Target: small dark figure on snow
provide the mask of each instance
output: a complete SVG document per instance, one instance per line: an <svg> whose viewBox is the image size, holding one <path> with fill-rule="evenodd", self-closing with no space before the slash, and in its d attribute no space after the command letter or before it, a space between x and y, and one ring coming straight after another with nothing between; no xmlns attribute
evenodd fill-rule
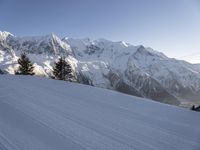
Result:
<svg viewBox="0 0 200 150"><path fill-rule="evenodd" d="M199 111L200 113L200 106L196 106L196 108L194 104L191 108L191 110L195 111Z"/></svg>

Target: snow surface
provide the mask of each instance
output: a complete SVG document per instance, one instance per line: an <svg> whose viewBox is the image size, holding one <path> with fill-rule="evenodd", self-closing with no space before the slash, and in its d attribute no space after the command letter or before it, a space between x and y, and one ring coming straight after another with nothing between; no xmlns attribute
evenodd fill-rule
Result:
<svg viewBox="0 0 200 150"><path fill-rule="evenodd" d="M74 83L69 83L61 81L52 80L45 78L23 76L1 75L0 78L0 149L3 150L200 150L200 116L198 112L194 112L189 110L167 105L136 97L126 95L112 91Z"/></svg>

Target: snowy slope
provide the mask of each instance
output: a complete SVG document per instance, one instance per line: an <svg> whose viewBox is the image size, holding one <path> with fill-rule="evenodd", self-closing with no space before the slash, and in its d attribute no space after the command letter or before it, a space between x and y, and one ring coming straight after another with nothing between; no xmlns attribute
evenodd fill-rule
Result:
<svg viewBox="0 0 200 150"><path fill-rule="evenodd" d="M189 107L194 104L200 105L200 69L195 65L179 60L169 58L163 54L150 48L145 47L141 45L137 46L134 46L123 41L115 42L104 39L92 40L88 38L81 39L65 38L61 39L53 34L35 37L17 37L7 32L0 32L0 69L13 75L18 66L17 61L20 54L24 52L27 53L30 58L34 63L36 74L42 76L50 76L52 73L52 66L59 56L64 56L71 64L78 78L81 83L90 84L95 86L114 90L133 95L147 98L166 103L176 105L186 106Z"/></svg>
<svg viewBox="0 0 200 150"><path fill-rule="evenodd" d="M200 150L200 114L189 110L150 101L146 99L121 94L113 91L77 84L68 83L61 81L52 80L45 78L22 76L0 75L0 149L5 150L34 150L38 149L47 150L133 150Z"/></svg>

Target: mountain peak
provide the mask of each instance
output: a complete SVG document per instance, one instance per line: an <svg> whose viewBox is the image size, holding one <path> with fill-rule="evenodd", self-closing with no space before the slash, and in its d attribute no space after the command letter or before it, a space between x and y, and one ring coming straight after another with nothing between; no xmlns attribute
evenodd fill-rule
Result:
<svg viewBox="0 0 200 150"><path fill-rule="evenodd" d="M41 38L45 37L47 39L51 39L60 40L60 39L56 34L52 33L50 34L48 34L44 36L41 36Z"/></svg>
<svg viewBox="0 0 200 150"><path fill-rule="evenodd" d="M5 31L4 31L0 31L0 35L14 35L9 32Z"/></svg>
<svg viewBox="0 0 200 150"><path fill-rule="evenodd" d="M5 40L8 36L12 36L14 35L9 32L5 31L0 31L0 40Z"/></svg>
<svg viewBox="0 0 200 150"><path fill-rule="evenodd" d="M124 41L120 41L119 43L124 46L127 47L130 45Z"/></svg>
<svg viewBox="0 0 200 150"><path fill-rule="evenodd" d="M152 49L153 48L147 47L142 46L144 45L139 45L137 49L136 54L140 54L144 56L157 56L161 58L167 58L167 56L166 56L162 53Z"/></svg>

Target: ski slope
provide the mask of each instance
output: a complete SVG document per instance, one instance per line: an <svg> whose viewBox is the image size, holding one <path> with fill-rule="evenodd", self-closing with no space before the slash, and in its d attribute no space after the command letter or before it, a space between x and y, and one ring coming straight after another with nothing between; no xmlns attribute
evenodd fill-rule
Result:
<svg viewBox="0 0 200 150"><path fill-rule="evenodd" d="M200 150L200 113L176 107L163 104L132 96L126 95L112 91L88 86L36 77L23 76L1 75L0 78L0 150Z"/></svg>

